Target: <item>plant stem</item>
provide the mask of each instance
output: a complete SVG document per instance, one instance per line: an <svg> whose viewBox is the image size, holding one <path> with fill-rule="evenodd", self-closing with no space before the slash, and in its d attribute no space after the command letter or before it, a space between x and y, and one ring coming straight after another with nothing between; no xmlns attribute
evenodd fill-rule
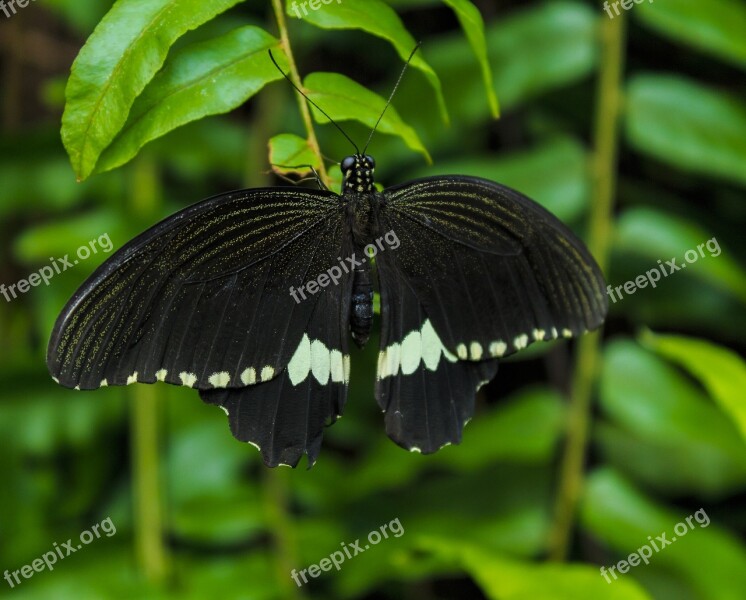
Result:
<svg viewBox="0 0 746 600"><path fill-rule="evenodd" d="M607 267L610 249L613 204L616 185L618 126L622 97L621 84L624 62L625 22L623 15L612 19L601 17L601 52L594 134L595 150L592 165L592 203L589 218L588 247L604 272ZM553 526L548 545L550 560L564 561L568 554L584 481L584 464L590 428L592 395L600 363L600 333L596 332L579 338L569 408L566 445L562 459Z"/></svg>
<svg viewBox="0 0 746 600"><path fill-rule="evenodd" d="M135 552L139 566L148 581L158 584L167 576L168 556L164 542L162 516L162 501L159 468L160 461L159 434L159 404L158 390L153 386L138 385L129 392L131 403L131 425L130 429L132 464ZM159 202L160 186L157 173L152 162L142 159L134 162L129 212L137 220L155 213Z"/></svg>
<svg viewBox="0 0 746 600"><path fill-rule="evenodd" d="M289 495L288 471L280 471L280 466L273 469L268 469L265 476L263 489L264 511L268 529L272 532L273 544L275 548L275 569L277 578L283 597L292 600L297 600L305 597L304 593L291 578L291 571L298 568L297 555L295 551L296 541L292 519L288 511Z"/></svg>
<svg viewBox="0 0 746 600"><path fill-rule="evenodd" d="M289 38L286 19L283 11L282 0L272 0L272 5L279 29L281 42L288 60L290 80L302 90L301 80L298 72ZM308 104L302 96L298 93L297 98L307 134L307 142L313 153L317 156L319 165L318 173L322 181L327 187L331 187L331 181L328 176L313 125L312 118Z"/></svg>

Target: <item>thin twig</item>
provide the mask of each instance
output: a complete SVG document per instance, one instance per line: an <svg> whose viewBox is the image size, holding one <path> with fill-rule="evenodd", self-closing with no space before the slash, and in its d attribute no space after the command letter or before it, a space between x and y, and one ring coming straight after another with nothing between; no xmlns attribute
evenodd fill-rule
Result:
<svg viewBox="0 0 746 600"><path fill-rule="evenodd" d="M286 20L281 0L272 0L272 4L280 35L282 45L288 60L289 70L289 75L293 83L300 88L302 87L300 77L297 68L289 38ZM319 175L327 187L331 187L331 181L328 176L313 125L312 117L307 103L303 97L298 94L297 99L307 134L307 142L312 152L318 157L319 165Z"/></svg>
<svg viewBox="0 0 746 600"><path fill-rule="evenodd" d="M162 406L157 388L153 386L137 385L128 390L131 401L131 417L130 436L133 488L135 556L140 569L148 581L155 584L163 582L167 576L170 562L164 536L162 486L160 472L160 415ZM157 212L160 201L160 183L157 171L152 162L141 157L133 163L132 191L128 211L135 219L152 219Z"/></svg>
<svg viewBox="0 0 746 600"><path fill-rule="evenodd" d="M589 218L589 249L604 271L608 263L612 223L612 215L616 184L618 125L622 94L621 87L624 59L625 24L623 15L613 19L599 18L603 21L600 28L602 43L594 135L595 149L592 168L593 186L592 201ZM578 506L584 483L585 458L590 428L592 396L600 364L600 332L581 337L578 344L568 416L566 444L561 464L553 527L549 541L549 559L559 561L565 560L569 552Z"/></svg>

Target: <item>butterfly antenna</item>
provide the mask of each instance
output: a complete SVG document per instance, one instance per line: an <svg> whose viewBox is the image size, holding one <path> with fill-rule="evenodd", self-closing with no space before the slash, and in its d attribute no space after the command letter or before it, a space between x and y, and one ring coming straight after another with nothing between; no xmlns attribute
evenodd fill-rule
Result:
<svg viewBox="0 0 746 600"><path fill-rule="evenodd" d="M420 40L410 54L401 72L389 97L383 110L370 134L367 142L363 150L363 154L365 154L374 134L394 96L406 70L414 55L421 45L422 43Z"/></svg>
<svg viewBox="0 0 746 600"><path fill-rule="evenodd" d="M276 68L298 93L302 95L308 102L322 113L344 136L353 146L356 150L357 154L360 154L359 148L355 143L339 125L320 107L305 94L280 67L274 57L271 50L268 50L270 58Z"/></svg>

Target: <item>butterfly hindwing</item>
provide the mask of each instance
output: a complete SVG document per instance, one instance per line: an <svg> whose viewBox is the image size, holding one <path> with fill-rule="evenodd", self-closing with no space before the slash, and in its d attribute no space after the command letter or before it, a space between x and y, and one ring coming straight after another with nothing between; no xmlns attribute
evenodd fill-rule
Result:
<svg viewBox="0 0 746 600"><path fill-rule="evenodd" d="M383 191L385 202L378 217L381 231L394 230L401 243L399 249L376 256L380 283L382 326L376 398L386 414L387 433L401 446L431 453L448 442L459 443L463 424L472 416L476 390L496 375L497 361L537 340L570 337L598 326L607 312L602 274L582 243L565 226L543 208L514 191L486 180L456 176L423 179Z"/></svg>
<svg viewBox="0 0 746 600"><path fill-rule="evenodd" d="M496 375L497 359L475 362L461 361L444 346L428 315L408 284L390 265L382 252L378 261L381 295L382 330L376 382L376 398L385 415L386 430L389 437L404 448L429 454L450 443L460 443L463 426L473 415L476 390Z"/></svg>
<svg viewBox="0 0 746 600"><path fill-rule="evenodd" d="M312 316L286 367L274 379L247 387L234 389L201 390L200 394L205 402L222 406L227 413L233 435L239 440L251 443L261 451L264 462L267 466L287 465L295 467L304 453L308 455L309 468L314 463L320 449L324 426L331 424L341 415L347 394L350 366L347 326L350 307L350 289L352 281L349 277L340 282L340 291L328 289L318 297Z"/></svg>

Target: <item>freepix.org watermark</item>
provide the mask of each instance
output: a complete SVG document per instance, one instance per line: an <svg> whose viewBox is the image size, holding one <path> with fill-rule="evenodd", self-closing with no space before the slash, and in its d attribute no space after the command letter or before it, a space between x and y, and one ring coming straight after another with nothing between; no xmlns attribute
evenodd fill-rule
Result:
<svg viewBox="0 0 746 600"><path fill-rule="evenodd" d="M610 585L612 581L608 574L612 574L613 580L619 579L614 571L618 570L621 575L627 573L631 567L637 566L642 562L647 565L654 552L657 553L684 536L695 527L693 521L699 524L700 528L707 527L710 523L710 519L703 508L701 508L681 522L677 523L673 528L675 535L668 539L668 534L664 532L653 540L652 536L648 536L649 544L645 544L629 555L626 560L622 560L608 568L601 566L600 573Z"/></svg>
<svg viewBox="0 0 746 600"><path fill-rule="evenodd" d="M611 2L608 1L604 2L603 7L610 19L614 19L615 17L621 15L619 8L620 4L623 10L628 11L636 4L640 4L646 1L652 4L654 0L616 0ZM612 14L612 7L613 9L615 14Z"/></svg>
<svg viewBox="0 0 746 600"><path fill-rule="evenodd" d="M307 7L314 11L319 10L322 5L328 5L336 1L337 4L341 4L343 0L307 0L300 2L295 1L291 4L291 8L294 12L298 19L302 18L299 8L303 11L303 16L307 16L308 12Z"/></svg>
<svg viewBox="0 0 746 600"><path fill-rule="evenodd" d="M10 18L17 13L17 8L24 8L29 5L30 2L34 2L36 0L0 0L0 9L4 14L6 18Z"/></svg>
<svg viewBox="0 0 746 600"><path fill-rule="evenodd" d="M721 249L716 238L714 237L707 241L699 244L696 249L690 249L685 252L684 257L685 262L678 264L675 257L665 262L658 260L658 266L649 270L644 274L639 275L633 280L628 281L621 285L614 287L607 285L607 294L615 304L617 301L615 294L621 299L624 297L622 290L629 295L633 294L639 289L645 288L649 283L654 289L662 277L666 277L671 274L685 268L689 264L696 262L701 257L706 257L704 250L706 247L710 257L718 257L721 253Z"/></svg>
<svg viewBox="0 0 746 600"><path fill-rule="evenodd" d="M307 574L316 579L324 571L330 571L333 567L339 571L346 559L350 559L367 550L372 545L376 545L389 537L387 529L397 538L404 534L404 529L397 517L391 521L382 525L376 530L371 531L367 537L368 543L361 547L359 538L348 544L341 542L342 549L331 553L328 557L322 558L318 564L312 564L308 568L297 571L293 569L290 575L299 588L304 583L308 583Z"/></svg>
<svg viewBox="0 0 746 600"><path fill-rule="evenodd" d="M396 250L400 245L400 241L393 229L376 239L374 243L368 244L364 249L365 256L357 258L355 253L344 259L338 257L339 265L332 266L325 272L296 289L291 286L288 291L297 304L307 299L306 292L313 295L331 284L337 285L343 274L347 274L368 260L368 257L375 257L379 251L384 251L387 247L391 250Z"/></svg>
<svg viewBox="0 0 746 600"><path fill-rule="evenodd" d="M116 534L116 528L109 516L99 523L95 524L91 528L80 533L79 542L76 546L71 538L61 544L53 543L53 549L43 554L41 558L34 559L31 563L13 571L5 570L4 577L11 589L23 582L19 576L29 580L35 573L46 570L53 571L58 560L62 560L81 549L100 537L102 531L108 538Z"/></svg>
<svg viewBox="0 0 746 600"><path fill-rule="evenodd" d="M98 254L98 247L105 253L111 252L113 245L108 234L108 232L90 241L87 245L79 247L76 252L78 258L70 260L68 253L62 258L50 258L52 265L46 265L30 275L26 279L22 279L11 285L0 284L0 293L8 303L17 298L19 294L25 294L31 287L35 287L43 283L48 286L51 279L56 275L76 265L82 260L86 260L93 254Z"/></svg>

